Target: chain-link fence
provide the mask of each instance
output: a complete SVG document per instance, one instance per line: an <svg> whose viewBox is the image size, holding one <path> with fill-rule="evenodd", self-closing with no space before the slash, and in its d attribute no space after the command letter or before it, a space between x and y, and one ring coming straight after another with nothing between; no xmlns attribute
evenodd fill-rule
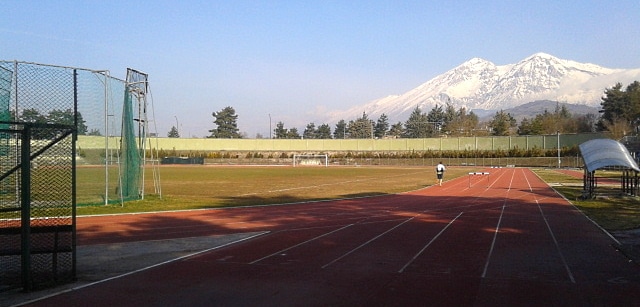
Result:
<svg viewBox="0 0 640 307"><path fill-rule="evenodd" d="M75 210L78 198L82 204L101 204L121 202L125 199L138 199L144 194L143 176L136 175L144 170L144 163L135 160L145 158L148 119L146 115L146 95L148 86L145 74L130 69L133 81L129 82L111 77L109 72L14 61L0 61L0 291L20 287L29 290L70 281L75 278ZM83 164L82 148L76 148L77 135L89 135L104 136L104 147L97 152L98 159L104 167L93 170L78 174L76 166ZM133 139L123 140L123 126L130 127L127 136ZM129 143L126 154L120 145L123 141ZM123 125L124 112L131 123ZM125 153L128 157L125 164L121 158ZM129 196L122 191L132 190Z"/></svg>

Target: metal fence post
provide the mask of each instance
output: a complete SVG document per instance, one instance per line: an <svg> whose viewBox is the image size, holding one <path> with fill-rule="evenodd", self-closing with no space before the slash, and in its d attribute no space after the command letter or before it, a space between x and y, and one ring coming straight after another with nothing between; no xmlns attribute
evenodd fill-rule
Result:
<svg viewBox="0 0 640 307"><path fill-rule="evenodd" d="M30 235L31 225L30 221L31 217L30 190L30 183L31 179L30 172L30 151L31 127L29 124L25 124L21 136L21 165L20 169L21 185L21 193L20 197L21 201L21 247L22 251L21 256L21 268L23 289L29 292L32 288L31 263L31 244Z"/></svg>

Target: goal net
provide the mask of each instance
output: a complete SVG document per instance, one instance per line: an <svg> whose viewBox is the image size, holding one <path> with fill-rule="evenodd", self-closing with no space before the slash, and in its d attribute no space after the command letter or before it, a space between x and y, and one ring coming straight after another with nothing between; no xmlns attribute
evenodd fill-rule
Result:
<svg viewBox="0 0 640 307"><path fill-rule="evenodd" d="M323 166L328 167L328 154L295 154L293 157L293 167L300 166Z"/></svg>

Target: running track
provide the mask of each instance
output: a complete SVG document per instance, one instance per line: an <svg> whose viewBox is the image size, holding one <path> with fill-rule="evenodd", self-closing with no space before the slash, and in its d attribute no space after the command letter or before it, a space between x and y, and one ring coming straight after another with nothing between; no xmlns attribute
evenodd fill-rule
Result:
<svg viewBox="0 0 640 307"><path fill-rule="evenodd" d="M265 234L245 241L35 302L34 306L312 306L440 306L524 306L528 305L597 306L640 306L640 268L615 249L616 241L589 220L527 169L486 169L491 175L458 178L443 184L407 193L378 197L279 206L83 218L78 219L79 244L91 244L173 238L256 231L270 231Z"/></svg>

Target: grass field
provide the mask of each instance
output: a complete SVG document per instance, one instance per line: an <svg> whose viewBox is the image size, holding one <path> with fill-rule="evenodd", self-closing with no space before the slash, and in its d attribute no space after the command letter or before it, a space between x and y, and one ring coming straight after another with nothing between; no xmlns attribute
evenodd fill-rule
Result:
<svg viewBox="0 0 640 307"><path fill-rule="evenodd" d="M122 205L118 204L91 206L79 206L78 215L180 210L259 205L265 205L390 194L420 189L435 183L435 175L432 167L292 167L288 166L272 167L225 166L162 166L160 170L162 197L148 194L144 200L127 202ZM606 229L613 230L631 229L640 227L640 201L636 198L620 197L598 198L594 200L580 200L582 180L558 172L552 169L533 169L539 176L576 205L580 209ZM99 200L104 193L104 171L98 168L78 168L78 202ZM471 167L450 167L446 175L445 180L465 175L469 172L478 170ZM147 193L153 193L152 174L147 174Z"/></svg>
<svg viewBox="0 0 640 307"><path fill-rule="evenodd" d="M101 214L131 212L177 210L256 205L263 205L380 195L416 190L435 183L435 171L430 167L293 167L288 166L272 167L219 166L162 166L160 170L162 199L148 194L143 201L126 202L123 207L119 204L95 206L79 206L77 214ZM98 168L78 168L78 203L88 202L99 203L104 191L104 181ZM445 179L461 176L473 168L450 168ZM153 181L146 180L147 193L152 193ZM152 178L150 174L145 178Z"/></svg>
<svg viewBox="0 0 640 307"><path fill-rule="evenodd" d="M577 207L592 219L605 229L613 231L618 230L624 230L640 228L640 198L628 196L607 196L584 200L580 198L582 191L582 179L563 174L551 169L533 169L539 176L548 183L552 184L553 188L572 202ZM610 195L615 195L620 188L618 185L613 187L598 187L598 190ZM613 177L620 176L620 172L614 172L598 171L598 176L603 177Z"/></svg>

